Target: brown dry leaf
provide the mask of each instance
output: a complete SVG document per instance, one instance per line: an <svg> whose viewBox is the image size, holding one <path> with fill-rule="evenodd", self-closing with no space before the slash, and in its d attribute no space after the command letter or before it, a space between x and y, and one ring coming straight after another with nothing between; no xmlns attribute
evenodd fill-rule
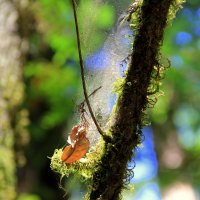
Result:
<svg viewBox="0 0 200 200"><path fill-rule="evenodd" d="M69 141L70 145L66 146L63 151L61 158L62 161L68 164L79 160L87 153L89 149L90 143L87 137L86 136L86 128L82 125L77 125L73 127L68 138L68 143Z"/></svg>
<svg viewBox="0 0 200 200"><path fill-rule="evenodd" d="M63 151L61 158L62 161L68 164L71 163L72 163L79 160L88 152L90 143L88 139L85 137L82 138L76 142L76 144L74 148L73 149L72 145L66 146Z"/></svg>

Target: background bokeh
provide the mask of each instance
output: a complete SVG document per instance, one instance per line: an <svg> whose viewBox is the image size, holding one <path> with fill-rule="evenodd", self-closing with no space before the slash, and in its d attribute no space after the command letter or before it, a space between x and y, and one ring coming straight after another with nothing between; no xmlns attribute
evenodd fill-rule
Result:
<svg viewBox="0 0 200 200"><path fill-rule="evenodd" d="M67 134L73 124L73 118L78 115L77 102L81 102L83 98L81 89L80 74L73 17L70 1L62 0L57 1L51 0L40 0L36 1L26 0L0 0L0 91L0 199L11 200L16 196L17 200L42 200L81 199L86 187L83 183L77 182L73 175L60 183L60 177L50 170L50 158L56 148L61 148L66 144ZM200 87L200 0L187 1L183 9L179 11L175 20L167 28L162 48L163 55L171 60L171 67L167 72L161 86L164 95L160 96L155 107L149 111L151 126L144 128L144 142L137 150L137 155L135 161L130 162L130 166L136 164L134 178L130 181L134 188L128 186L129 190L124 190L123 195L125 200L200 200ZM114 0L104 1L83 0L78 2L78 8L84 57L86 62L88 72L106 68L109 51L104 44L113 33L117 38L116 29L117 20L131 1L118 1ZM127 48L127 38L118 45ZM67 194L59 188L59 184L66 186Z"/></svg>

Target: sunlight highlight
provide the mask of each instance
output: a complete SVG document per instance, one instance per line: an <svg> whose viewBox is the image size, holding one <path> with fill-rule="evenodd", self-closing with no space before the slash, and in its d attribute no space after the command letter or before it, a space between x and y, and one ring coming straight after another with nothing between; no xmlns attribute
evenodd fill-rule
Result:
<svg viewBox="0 0 200 200"><path fill-rule="evenodd" d="M191 184L185 183L183 183L179 182L181 183L176 183L166 190L163 196L163 200L198 200L197 194L196 194L194 189Z"/></svg>

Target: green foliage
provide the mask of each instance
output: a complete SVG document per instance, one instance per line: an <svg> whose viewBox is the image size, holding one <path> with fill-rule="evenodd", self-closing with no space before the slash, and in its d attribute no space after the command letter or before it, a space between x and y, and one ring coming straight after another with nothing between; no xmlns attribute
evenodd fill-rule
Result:
<svg viewBox="0 0 200 200"><path fill-rule="evenodd" d="M76 72L73 68L65 67L58 67L53 65L49 63L30 63L25 69L25 75L27 79L30 79L30 90L28 90L29 94L29 98L34 99L32 100L39 98L47 100L47 105L49 109L43 116L40 120L42 128L49 128L53 127L58 124L63 123L68 113L72 113L72 107L73 103L71 98L73 97L77 89L76 88L79 82L79 79L77 79L78 74Z"/></svg>
<svg viewBox="0 0 200 200"><path fill-rule="evenodd" d="M46 43L48 43L53 50L54 50L53 61L54 62L59 65L63 65L64 62L65 64L66 59L69 58L77 60L78 59L76 47L76 38L74 37L75 33L74 29L69 28L69 27L73 27L74 23L72 15L71 7L70 2L67 2L63 0L59 1L52 1L40 0L34 4L35 13L37 18L38 24L38 30L44 35L44 39Z"/></svg>

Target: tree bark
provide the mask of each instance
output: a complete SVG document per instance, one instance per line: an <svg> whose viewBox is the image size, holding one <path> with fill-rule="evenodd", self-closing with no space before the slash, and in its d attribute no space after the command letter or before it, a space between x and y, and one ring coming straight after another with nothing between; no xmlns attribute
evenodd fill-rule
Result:
<svg viewBox="0 0 200 200"><path fill-rule="evenodd" d="M0 162L0 199L12 200L16 198L16 160L14 148L16 130L15 132L16 123L18 123L16 119L19 118L20 113L18 108L21 104L23 99L23 89L24 87L22 79L22 62L26 48L26 44L19 35L19 28L18 24L19 14L17 8L21 6L21 2L9 0L0 0L0 153L1 157Z"/></svg>
<svg viewBox="0 0 200 200"><path fill-rule="evenodd" d="M144 0L139 18L139 22L138 29L133 47L133 51L131 57L131 62L127 72L122 89L122 91L118 98L115 119L113 124L110 129L113 137L111 142L105 144L105 149L100 164L96 167L98 168L93 177L93 184L90 196L90 200L116 200L120 198L120 193L124 186L125 179L127 179L129 174L127 170L127 164L131 159L134 151L140 142L141 138L141 130L143 123L145 111L148 106L148 89L151 83L151 78L154 67L159 65L158 57L159 49L163 39L164 30L166 26L168 13L172 0Z"/></svg>

